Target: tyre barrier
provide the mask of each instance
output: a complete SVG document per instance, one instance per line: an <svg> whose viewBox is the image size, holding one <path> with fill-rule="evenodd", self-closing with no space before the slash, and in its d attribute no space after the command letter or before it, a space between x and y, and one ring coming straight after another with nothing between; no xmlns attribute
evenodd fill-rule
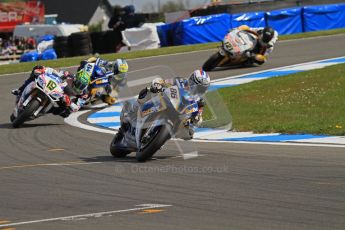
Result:
<svg viewBox="0 0 345 230"><path fill-rule="evenodd" d="M91 41L94 53L106 53L106 41L105 43L104 39L106 32L94 32L90 34L91 36Z"/></svg>
<svg viewBox="0 0 345 230"><path fill-rule="evenodd" d="M59 58L68 57L70 56L68 44L68 37L66 36L56 36L54 40L54 43L53 47L56 53Z"/></svg>
<svg viewBox="0 0 345 230"><path fill-rule="evenodd" d="M63 36L55 36L54 43L53 47L57 54L58 58L78 56L88 55L94 53L98 53L102 54L107 53L112 53L116 52L118 46L122 41L122 36L120 32L116 31L108 31L104 32L94 32L90 33L88 32L84 32L72 33L69 37Z"/></svg>
<svg viewBox="0 0 345 230"><path fill-rule="evenodd" d="M91 54L92 52L91 38L89 33L87 32L77 32L79 33L74 33L69 36L68 39L68 45L70 49L69 49L73 57L74 56L81 56Z"/></svg>

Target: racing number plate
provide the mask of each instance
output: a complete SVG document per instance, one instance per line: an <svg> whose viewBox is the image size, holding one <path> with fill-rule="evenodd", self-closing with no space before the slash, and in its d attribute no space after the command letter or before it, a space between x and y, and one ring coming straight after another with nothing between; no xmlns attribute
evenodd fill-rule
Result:
<svg viewBox="0 0 345 230"><path fill-rule="evenodd" d="M55 82L51 80L50 80L47 85L46 87L51 91L53 91L57 86L56 82Z"/></svg>
<svg viewBox="0 0 345 230"><path fill-rule="evenodd" d="M229 42L231 41L226 41L224 44L227 50L231 51L232 49L233 51L233 47L231 43Z"/></svg>

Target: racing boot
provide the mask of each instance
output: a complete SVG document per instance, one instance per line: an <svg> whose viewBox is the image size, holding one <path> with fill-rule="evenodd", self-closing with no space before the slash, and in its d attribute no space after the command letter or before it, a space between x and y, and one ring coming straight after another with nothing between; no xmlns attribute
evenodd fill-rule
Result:
<svg viewBox="0 0 345 230"><path fill-rule="evenodd" d="M21 94L20 90L18 89L13 89L11 92L13 95L18 96Z"/></svg>
<svg viewBox="0 0 345 230"><path fill-rule="evenodd" d="M194 129L192 125L189 121L188 121L184 123L184 128L183 130L181 139L185 140L189 140L193 139L194 133Z"/></svg>
<svg viewBox="0 0 345 230"><path fill-rule="evenodd" d="M108 95L105 95L102 99L104 100L102 101L108 104L108 105L112 105L116 103L117 99Z"/></svg>
<svg viewBox="0 0 345 230"><path fill-rule="evenodd" d="M10 121L13 122L16 118L13 113L12 113L10 117Z"/></svg>

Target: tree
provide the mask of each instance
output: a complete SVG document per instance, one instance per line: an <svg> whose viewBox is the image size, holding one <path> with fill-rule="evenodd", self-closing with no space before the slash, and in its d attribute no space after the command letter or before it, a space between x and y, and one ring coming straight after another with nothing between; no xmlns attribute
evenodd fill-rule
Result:
<svg viewBox="0 0 345 230"><path fill-rule="evenodd" d="M154 9L156 9L155 5L151 2L148 3L143 6L143 12L146 12L151 13L157 11Z"/></svg>
<svg viewBox="0 0 345 230"><path fill-rule="evenodd" d="M169 1L162 5L161 10L161 12L165 13L166 12L171 12L182 11L186 9L185 5L183 0L180 0L176 1Z"/></svg>

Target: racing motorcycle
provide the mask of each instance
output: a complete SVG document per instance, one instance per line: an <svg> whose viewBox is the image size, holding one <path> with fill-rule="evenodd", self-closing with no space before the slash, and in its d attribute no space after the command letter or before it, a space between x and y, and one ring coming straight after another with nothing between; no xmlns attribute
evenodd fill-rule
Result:
<svg viewBox="0 0 345 230"><path fill-rule="evenodd" d="M233 29L225 36L220 47L218 52L209 57L209 59L203 64L202 68L206 71L210 71L217 67L221 67L237 65L246 64L249 58L245 56L245 52L249 50L253 50L256 45L258 40L258 36L253 33L243 30Z"/></svg>
<svg viewBox="0 0 345 230"><path fill-rule="evenodd" d="M104 76L93 79L95 75L94 74L94 70L95 72L97 67L96 67L95 63L87 63L85 66L76 73L77 77L79 76L85 79L88 79L89 83L89 94L85 102L85 106L86 105L90 103L93 104L100 100L104 101L104 97L108 96L109 91L112 91L112 95L113 94L117 95L118 88L112 79L114 79L110 76ZM115 103L115 101L112 102Z"/></svg>
<svg viewBox="0 0 345 230"><path fill-rule="evenodd" d="M16 105L13 112L10 117L11 122L13 127L16 128L20 127L24 122L35 119L46 114L54 107L59 108L63 102L64 96L64 89L67 85L67 83L63 81L57 75L45 73L38 76L35 81L26 86L20 98L16 100Z"/></svg>
<svg viewBox="0 0 345 230"><path fill-rule="evenodd" d="M125 102L122 110L120 119L122 124L124 136L119 138L116 134L110 145L110 152L115 157L123 157L132 152L136 152L136 158L140 163L150 159L164 144L168 140L172 137L180 138L184 136L187 132L184 125L199 109L196 101L187 97L188 93L184 89L177 86L172 86L167 88L162 92L155 95L149 100L141 105L138 104L136 100L128 101Z"/></svg>

